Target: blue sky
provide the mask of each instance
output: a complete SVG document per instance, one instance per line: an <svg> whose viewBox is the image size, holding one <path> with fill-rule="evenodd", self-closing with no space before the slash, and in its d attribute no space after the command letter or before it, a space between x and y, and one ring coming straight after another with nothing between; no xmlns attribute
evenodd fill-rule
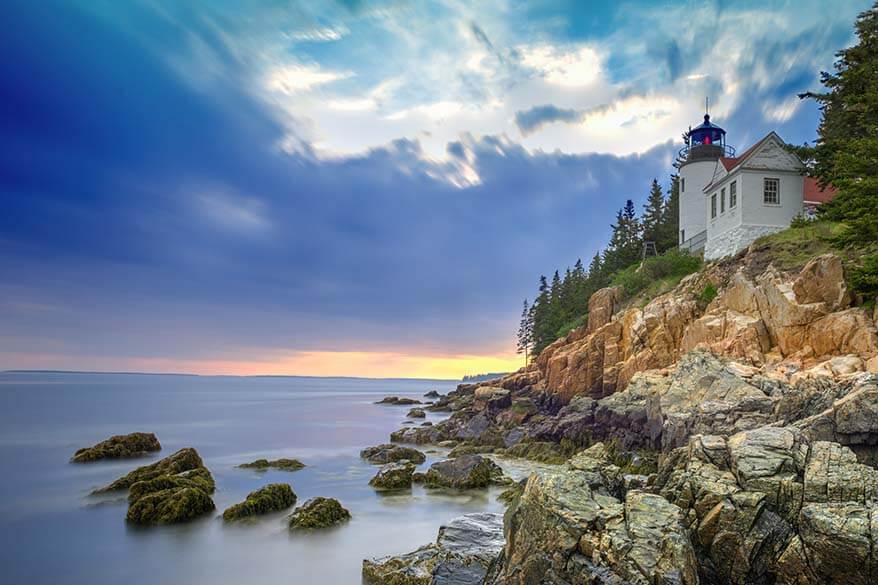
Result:
<svg viewBox="0 0 878 585"><path fill-rule="evenodd" d="M711 2L457 1L129 1L10 1L0 8L0 194L0 368L391 375L450 375L514 365L514 332L522 298L532 295L539 275L590 257L607 239L611 217L628 197L642 204L653 176L666 184L682 131L701 120L704 97L710 95L713 120L727 129L729 143L744 148L772 129L794 144L813 140L819 112L795 93L818 88L819 71L831 67L834 52L852 42L852 22L870 1Z"/></svg>

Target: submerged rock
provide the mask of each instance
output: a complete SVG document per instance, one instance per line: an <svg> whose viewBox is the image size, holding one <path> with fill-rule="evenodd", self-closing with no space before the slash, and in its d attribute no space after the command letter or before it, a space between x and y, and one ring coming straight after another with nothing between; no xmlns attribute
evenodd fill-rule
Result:
<svg viewBox="0 0 878 585"><path fill-rule="evenodd" d="M420 464L426 461L426 456L421 452L416 449L409 447L405 447L393 444L383 444L363 449L360 453L360 457L374 464L384 464L398 461L407 460L416 464Z"/></svg>
<svg viewBox="0 0 878 585"><path fill-rule="evenodd" d="M499 484L505 484L510 481L504 476L501 468L490 459L479 455L471 454L437 462L431 465L424 477L424 483L429 487L444 487L465 489L470 488L481 488Z"/></svg>
<svg viewBox="0 0 878 585"><path fill-rule="evenodd" d="M92 462L97 460L141 457L149 453L161 450L161 446L156 436L152 433L135 432L125 435L115 435L90 447L77 450L71 459L71 462L78 463Z"/></svg>
<svg viewBox="0 0 878 585"><path fill-rule="evenodd" d="M458 517L439 529L437 541L406 554L363 561L363 580L372 585L479 585L483 583L489 567L503 547L503 517L499 514L477 513Z"/></svg>
<svg viewBox="0 0 878 585"><path fill-rule="evenodd" d="M325 528L349 520L351 515L335 498L316 497L309 500L302 506L297 509L288 517L290 530L314 529Z"/></svg>
<svg viewBox="0 0 878 585"><path fill-rule="evenodd" d="M248 494L245 500L226 509L223 513L223 521L230 521L238 520L266 514L283 510L292 506L296 503L297 497L290 485L279 483L267 485Z"/></svg>
<svg viewBox="0 0 878 585"><path fill-rule="evenodd" d="M377 474L370 480L369 485L377 489L387 489L385 490L410 488L412 484L412 476L417 466L406 460L398 462L389 463L381 467Z"/></svg>
<svg viewBox="0 0 878 585"><path fill-rule="evenodd" d="M176 475L188 471L204 468L203 462L196 450L188 447L180 450L173 454L150 465L140 467L130 472L126 475L105 486L94 491L93 493L101 493L127 489L137 482L154 479L164 475Z"/></svg>
<svg viewBox="0 0 878 585"><path fill-rule="evenodd" d="M286 471L298 471L306 466L297 459L280 458L275 460L259 459L252 462L239 465L238 467L243 468L261 470L276 469Z"/></svg>
<svg viewBox="0 0 878 585"><path fill-rule="evenodd" d="M404 397L391 396L387 396L381 400L374 403L377 404L382 405L386 404L391 405L413 405L422 404L421 401L412 398Z"/></svg>

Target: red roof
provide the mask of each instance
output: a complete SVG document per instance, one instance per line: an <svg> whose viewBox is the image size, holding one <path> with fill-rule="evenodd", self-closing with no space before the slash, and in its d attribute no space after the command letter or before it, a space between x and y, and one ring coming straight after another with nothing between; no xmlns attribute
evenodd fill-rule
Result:
<svg viewBox="0 0 878 585"><path fill-rule="evenodd" d="M749 148L740 155L736 157L722 157L720 160L727 171L730 172L740 164L773 134L775 134L771 132Z"/></svg>
<svg viewBox="0 0 878 585"><path fill-rule="evenodd" d="M821 189L817 178L805 176L804 179L803 198L805 202L824 203L833 199L838 191L830 184L826 186L825 189Z"/></svg>

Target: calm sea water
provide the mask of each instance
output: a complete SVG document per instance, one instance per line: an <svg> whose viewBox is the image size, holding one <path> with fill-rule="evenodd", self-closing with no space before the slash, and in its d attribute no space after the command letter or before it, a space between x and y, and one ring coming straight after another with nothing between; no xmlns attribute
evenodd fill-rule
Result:
<svg viewBox="0 0 878 585"><path fill-rule="evenodd" d="M428 491L416 486L411 492L382 496L367 485L377 468L358 459L360 448L388 441L389 433L401 426L409 407L378 406L371 403L387 394L419 397L428 390L451 391L454 382L263 377L250 378L96 374L0 373L0 460L3 470L0 494L0 579L4 583L118 585L165 583L275 585L283 583L359 584L362 558L407 552L434 539L439 525L459 515L479 511L503 511L496 499L498 490L463 492ZM92 497L88 492L140 466L187 446L196 447L217 481L216 514L182 526L139 528L126 525L124 496ZM270 482L290 482L301 503L313 496L337 497L353 514L351 523L308 535L288 533L283 514L268 516L250 526L226 526L216 517L224 508L243 499L248 492ZM80 465L67 463L74 450L113 435L135 431L156 432L164 448L158 455L143 459ZM309 466L295 473L240 470L235 465L258 458L295 457ZM442 456L434 452L424 467ZM428 420L442 420L440 415L428 414Z"/></svg>

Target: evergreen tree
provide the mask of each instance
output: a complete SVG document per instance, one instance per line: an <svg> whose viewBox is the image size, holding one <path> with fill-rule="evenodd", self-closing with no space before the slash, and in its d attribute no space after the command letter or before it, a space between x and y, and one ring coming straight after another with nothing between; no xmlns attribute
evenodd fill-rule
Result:
<svg viewBox="0 0 878 585"><path fill-rule="evenodd" d="M662 238L662 230L665 217L666 204L662 189L657 180L653 178L647 202L644 206L644 212L642 218L642 224L643 240L655 242L657 247Z"/></svg>
<svg viewBox="0 0 878 585"><path fill-rule="evenodd" d="M667 197L663 209L659 240L657 244L658 252L662 253L678 245L679 223L679 201L680 197L679 186L679 176L675 174L671 176L671 182Z"/></svg>
<svg viewBox="0 0 878 585"><path fill-rule="evenodd" d="M816 145L811 149L803 148L797 149L804 158L814 160L810 172L824 184L832 184L839 192L831 203L821 206L821 215L829 220L845 222L849 228L841 237L843 243L866 243L878 241L878 2L872 8L860 14L856 23L857 44L838 53L833 73L823 72L820 80L827 90L825 93L804 93L799 97L814 99L820 106L822 115Z"/></svg>
<svg viewBox="0 0 878 585"><path fill-rule="evenodd" d="M642 246L642 236L640 223L637 218L633 201L629 199L626 204L617 214L616 223L611 226L613 230L609 246L605 251L603 261L605 272L610 273L625 268L634 263L640 258Z"/></svg>
<svg viewBox="0 0 878 585"><path fill-rule="evenodd" d="M518 333L517 353L525 353L525 365L529 364L529 352L533 342L533 312L529 306L526 298L523 303L523 308Z"/></svg>
<svg viewBox="0 0 878 585"><path fill-rule="evenodd" d="M533 353L538 354L543 348L554 340L554 336L555 330L551 330L550 315L550 299L549 286L545 276L540 277L539 293L534 302L532 307L533 319Z"/></svg>

